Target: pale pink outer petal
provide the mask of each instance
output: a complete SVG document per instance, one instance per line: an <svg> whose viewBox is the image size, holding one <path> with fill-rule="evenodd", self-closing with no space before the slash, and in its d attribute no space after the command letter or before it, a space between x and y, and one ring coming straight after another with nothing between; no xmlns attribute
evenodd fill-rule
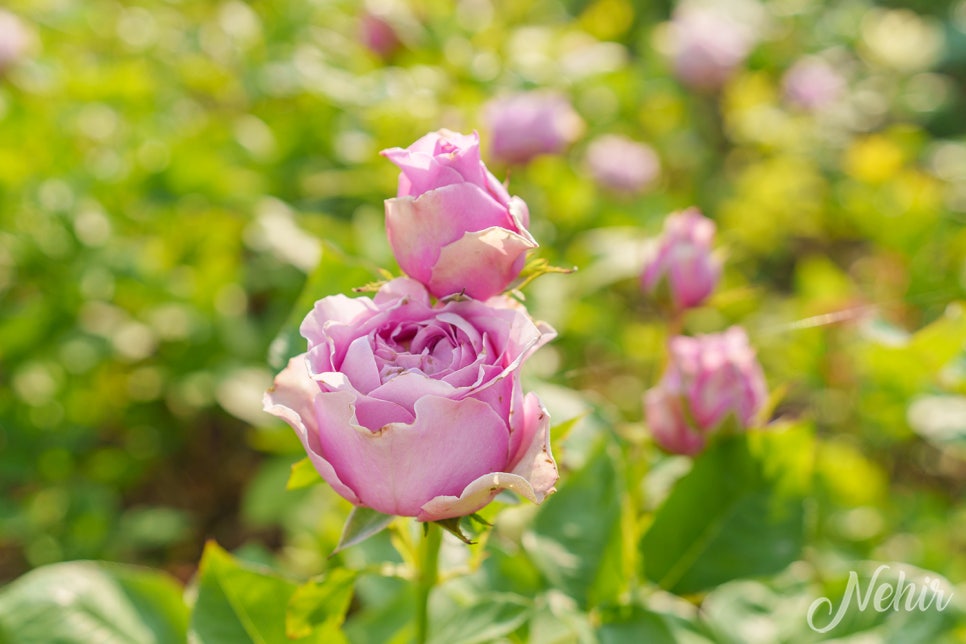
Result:
<svg viewBox="0 0 966 644"><path fill-rule="evenodd" d="M683 415L680 399L660 385L646 391L643 400L647 425L656 442L665 450L672 453L688 455L693 455L701 451L705 444L704 437L688 425Z"/></svg>
<svg viewBox="0 0 966 644"><path fill-rule="evenodd" d="M520 459L518 464L508 472L494 472L486 474L473 481L457 496L439 496L426 503L416 517L420 521L431 521L468 515L484 507L503 489L508 489L536 503L540 503L556 490L554 486L558 478L558 471L550 449L550 416L535 394L527 394L524 406L526 434L530 440L528 448Z"/></svg>
<svg viewBox="0 0 966 644"><path fill-rule="evenodd" d="M392 423L374 432L356 423L352 395L347 392L333 392L316 397L321 453L356 495L358 503L383 513L404 516L416 516L423 505L436 496L459 493L471 481L502 466L506 460L508 436L507 424L487 404L471 398L457 401L431 396L421 398L416 404L416 419L412 424Z"/></svg>
<svg viewBox="0 0 966 644"><path fill-rule="evenodd" d="M331 464L321 456L321 451L315 405L316 397L320 395L319 385L310 378L307 368L305 354L291 358L287 365L276 377L272 388L264 394L263 404L265 411L282 419L294 429L311 461L324 480L341 496L357 506L360 502L359 497L340 478ZM352 400L352 394L346 392L347 400Z"/></svg>
<svg viewBox="0 0 966 644"><path fill-rule="evenodd" d="M503 291L519 274L522 267L521 260L529 250L538 246L532 239L500 227L492 227L476 232L467 232L459 239L443 247L433 268L427 285L430 291L438 297L459 293L464 293L475 299L484 300Z"/></svg>
<svg viewBox="0 0 966 644"><path fill-rule="evenodd" d="M384 201L387 236L398 263L405 273L426 284L443 247L459 239L468 231L479 231L495 226L507 228L513 224L507 209L482 188L468 183L443 186L416 197L400 197Z"/></svg>

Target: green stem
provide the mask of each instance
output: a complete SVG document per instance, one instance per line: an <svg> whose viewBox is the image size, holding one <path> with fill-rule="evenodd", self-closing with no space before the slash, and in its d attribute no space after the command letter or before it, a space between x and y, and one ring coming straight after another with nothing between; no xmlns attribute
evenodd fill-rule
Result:
<svg viewBox="0 0 966 644"><path fill-rule="evenodd" d="M434 523L426 523L426 533L418 549L417 569L415 579L417 598L417 644L424 644L428 641L429 625L428 614L429 596L438 579L438 556L442 538L442 531L439 526Z"/></svg>

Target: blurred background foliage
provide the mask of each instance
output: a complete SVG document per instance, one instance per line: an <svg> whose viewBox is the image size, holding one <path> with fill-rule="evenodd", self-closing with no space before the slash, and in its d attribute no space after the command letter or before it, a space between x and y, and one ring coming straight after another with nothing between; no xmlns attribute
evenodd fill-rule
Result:
<svg viewBox="0 0 966 644"><path fill-rule="evenodd" d="M667 329L637 288L642 248L670 211L696 205L719 223L718 243L727 260L723 286L708 306L688 313L685 330L710 333L739 322L748 329L773 389L786 388L775 415L812 422L817 430L816 493L809 501L811 556L818 559L899 561L966 580L966 108L966 1L772 0L757 5L758 40L749 58L717 93L694 92L675 79L666 52L672 2L616 0L418 0L363 3L340 0L139 0L11 0L7 6L32 32L27 52L0 82L0 582L54 561L91 558L150 564L185 580L193 573L207 537L244 556L296 574L313 574L344 558L392 556L385 541L327 560L349 507L325 486L284 491L290 465L301 456L295 436L259 410L276 365L269 363L273 338L294 328L312 300L378 279L380 267L398 272L383 233L382 200L394 194L397 170L377 153L442 127L480 133L487 163L529 205L539 256L579 272L543 277L527 288L527 305L561 334L530 361L527 374L558 422L592 411L555 448L566 477L587 458L584 449L606 427L631 446L645 441L640 394L657 379ZM484 103L509 92L550 87L567 96L586 125L569 151L510 168L488 158ZM614 133L649 144L661 158L661 176L647 193L627 195L597 185L587 171L585 151L595 136ZM782 76L804 55L822 55L844 79L844 93L822 110L806 110L787 101ZM399 42L383 53L366 47L360 29L366 11L389 23ZM538 587L538 571L507 554L494 553L489 565L515 577L514 588ZM680 472L678 459L661 457L642 486L652 505L661 499L660 472ZM364 598L389 597L393 580L359 580ZM514 509L502 515L498 533L514 535Z"/></svg>

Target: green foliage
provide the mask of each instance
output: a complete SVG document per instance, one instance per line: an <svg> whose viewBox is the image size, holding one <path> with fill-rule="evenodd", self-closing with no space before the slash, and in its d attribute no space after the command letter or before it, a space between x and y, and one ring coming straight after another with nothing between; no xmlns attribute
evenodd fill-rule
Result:
<svg viewBox="0 0 966 644"><path fill-rule="evenodd" d="M302 585L264 569L239 562L211 541L206 548L192 592L195 596L190 623L189 637L212 644L234 642L274 643L287 641L310 642L341 641L341 626L352 595L354 575L347 570L337 570L318 581L310 581Z"/></svg>
<svg viewBox="0 0 966 644"><path fill-rule="evenodd" d="M690 594L707 590L733 579L776 574L798 558L805 541L804 501L810 492L814 450L809 426L792 426L721 438L696 459L692 470L677 482L670 495L657 511L640 544L645 577L676 594Z"/></svg>
<svg viewBox="0 0 966 644"><path fill-rule="evenodd" d="M0 641L22 644L38 644L53 642L84 644L95 641L107 644L131 642L173 643L186 641L188 610L184 603L180 585L166 574L148 569L105 562L69 562L37 568L0 591Z"/></svg>

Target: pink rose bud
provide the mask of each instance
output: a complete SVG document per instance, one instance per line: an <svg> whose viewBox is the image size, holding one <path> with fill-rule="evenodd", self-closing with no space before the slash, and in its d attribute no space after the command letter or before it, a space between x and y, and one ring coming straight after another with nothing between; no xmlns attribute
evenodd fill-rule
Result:
<svg viewBox="0 0 966 644"><path fill-rule="evenodd" d="M715 224L694 208L669 215L665 221L663 234L650 248L641 276L641 287L644 292L655 297L669 297L674 307L680 310L700 305L713 291L720 277L721 263L712 253L712 244L715 232Z"/></svg>
<svg viewBox="0 0 966 644"><path fill-rule="evenodd" d="M732 327L723 333L694 337L676 336L671 341L668 367L657 385L645 393L644 406L647 423L657 443L671 453L693 455L704 449L708 437L718 431L728 419L733 419L737 429L746 429L753 424L767 398L767 391L762 370L748 341L746 333L739 327Z"/></svg>
<svg viewBox="0 0 966 644"><path fill-rule="evenodd" d="M671 54L675 74L687 86L702 91L713 91L721 87L744 61L754 44L754 35L748 25L730 15L725 10L706 6L684 6L675 11L669 31Z"/></svg>
<svg viewBox="0 0 966 644"><path fill-rule="evenodd" d="M511 95L490 101L485 108L485 118L491 134L490 152L493 157L507 164L525 164L540 154L560 154L583 133L584 122L563 95L546 91L535 91Z"/></svg>
<svg viewBox="0 0 966 644"><path fill-rule="evenodd" d="M785 97L792 103L806 110L817 110L832 103L841 96L845 88L845 83L843 77L827 63L818 58L803 58L796 63L785 73L782 83Z"/></svg>
<svg viewBox="0 0 966 644"><path fill-rule="evenodd" d="M365 12L359 17L359 36L362 43L366 48L381 58L388 58L398 50L402 44L393 26L384 18L375 13Z"/></svg>
<svg viewBox="0 0 966 644"><path fill-rule="evenodd" d="M0 8L0 73L5 71L16 63L25 53L30 43L31 35L22 21L15 15Z"/></svg>
<svg viewBox="0 0 966 644"><path fill-rule="evenodd" d="M284 419L296 432L314 466L335 491L355 505L368 507L380 512L431 521L471 514L490 502L501 489L508 489L537 503L553 492L558 473L549 446L549 415L535 395L522 392L518 371L526 358L556 334L549 326L533 321L519 304L502 296L486 303L469 299L433 306L423 285L406 277L386 283L373 298L332 295L317 302L300 327L309 344L307 352L292 359L265 395L265 411Z"/></svg>
<svg viewBox="0 0 966 644"><path fill-rule="evenodd" d="M655 152L648 146L618 135L604 135L593 140L587 148L586 159L589 171L597 183L606 188L619 192L631 194L643 192L653 185L660 173L660 162Z"/></svg>
<svg viewBox="0 0 966 644"><path fill-rule="evenodd" d="M404 272L424 284L435 297L462 293L477 299L484 300L505 290L523 268L527 251L538 246L527 229L529 222L528 208L521 198L510 196L505 188L487 169L480 159L478 134L464 135L444 129L424 136L406 149L394 148L381 152L401 169L397 197L385 202L387 235L397 261Z"/></svg>

